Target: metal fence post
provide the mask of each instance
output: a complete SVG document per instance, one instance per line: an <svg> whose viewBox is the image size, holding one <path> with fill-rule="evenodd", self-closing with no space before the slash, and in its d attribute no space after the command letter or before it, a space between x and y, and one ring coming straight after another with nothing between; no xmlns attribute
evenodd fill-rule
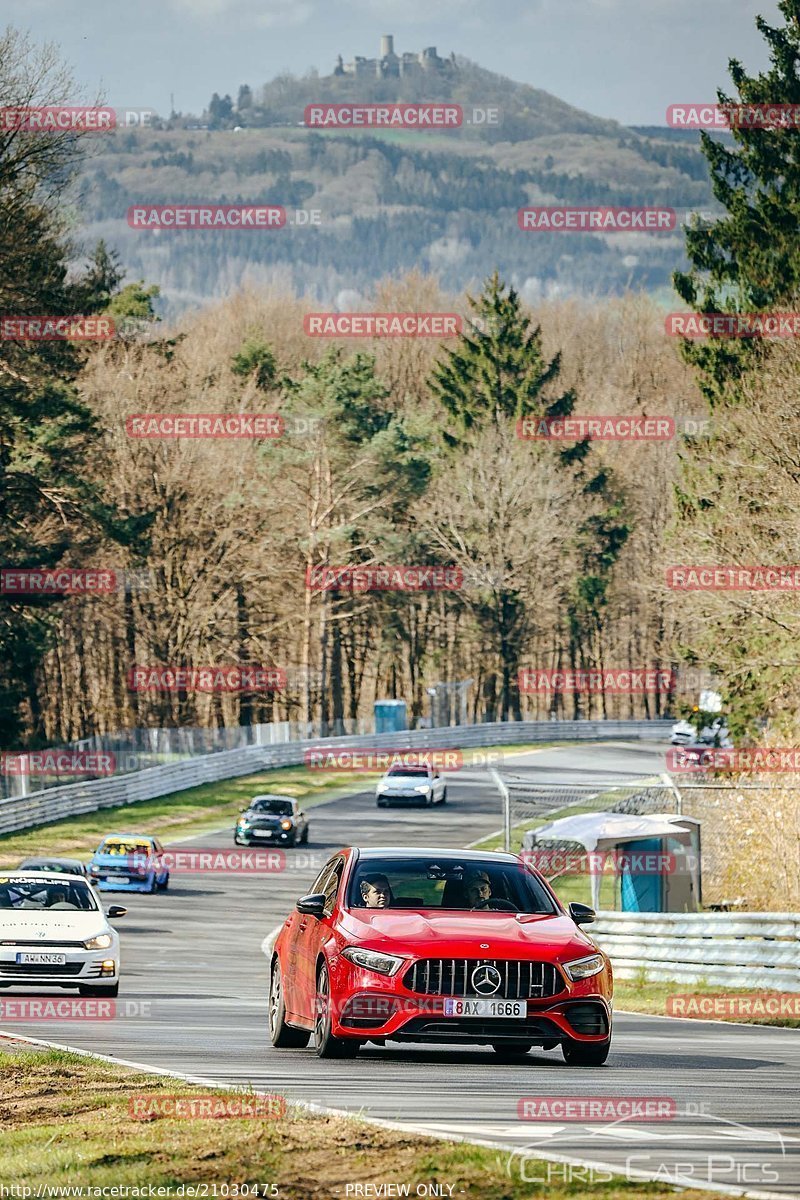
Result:
<svg viewBox="0 0 800 1200"><path fill-rule="evenodd" d="M509 790L495 768L490 768L489 774L493 779L502 797L503 807L504 848L506 852L510 852L511 846L511 819L510 796Z"/></svg>
<svg viewBox="0 0 800 1200"><path fill-rule="evenodd" d="M661 776L662 781L666 787L670 789L675 797L676 805L676 811L678 815L682 815L682 796L677 786L669 774L665 772Z"/></svg>

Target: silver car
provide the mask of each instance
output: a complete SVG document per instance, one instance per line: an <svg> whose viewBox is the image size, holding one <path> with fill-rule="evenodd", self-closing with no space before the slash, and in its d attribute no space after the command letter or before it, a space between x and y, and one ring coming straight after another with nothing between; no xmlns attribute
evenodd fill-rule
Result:
<svg viewBox="0 0 800 1200"><path fill-rule="evenodd" d="M385 807L393 803L430 805L446 802L447 790L445 781L436 769L424 764L409 766L398 764L391 767L376 785L376 803L378 807Z"/></svg>

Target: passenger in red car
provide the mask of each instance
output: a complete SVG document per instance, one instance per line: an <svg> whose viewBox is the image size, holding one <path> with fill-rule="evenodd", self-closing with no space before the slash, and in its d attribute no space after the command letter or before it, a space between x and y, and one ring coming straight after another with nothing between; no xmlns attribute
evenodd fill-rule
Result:
<svg viewBox="0 0 800 1200"><path fill-rule="evenodd" d="M365 877L360 883L360 892L365 908L382 909L392 905L392 896L391 887L386 876L381 874Z"/></svg>

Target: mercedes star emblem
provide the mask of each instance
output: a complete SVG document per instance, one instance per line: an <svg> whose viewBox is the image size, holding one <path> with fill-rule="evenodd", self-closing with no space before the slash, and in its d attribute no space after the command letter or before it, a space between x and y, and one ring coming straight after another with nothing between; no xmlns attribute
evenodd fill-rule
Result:
<svg viewBox="0 0 800 1200"><path fill-rule="evenodd" d="M497 992L501 986L502 978L498 969L490 964L481 964L472 971L471 982L474 991L480 995L485 996L491 995Z"/></svg>

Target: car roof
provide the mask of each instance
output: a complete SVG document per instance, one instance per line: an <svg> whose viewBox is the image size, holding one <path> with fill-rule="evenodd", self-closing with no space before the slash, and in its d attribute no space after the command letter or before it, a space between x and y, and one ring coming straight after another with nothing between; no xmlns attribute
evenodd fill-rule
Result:
<svg viewBox="0 0 800 1200"><path fill-rule="evenodd" d="M52 864L55 863L66 864L83 867L84 865L82 861L78 859L59 856L40 855L36 856L30 856L22 861L32 867L33 864L38 863Z"/></svg>
<svg viewBox="0 0 800 1200"><path fill-rule="evenodd" d="M258 800L271 800L292 801L296 799L295 797L274 793L261 793L251 797L249 802L251 804Z"/></svg>
<svg viewBox="0 0 800 1200"><path fill-rule="evenodd" d="M113 832L103 835L102 842L111 839L149 841L154 841L156 836L152 835L132 832Z"/></svg>
<svg viewBox="0 0 800 1200"><path fill-rule="evenodd" d="M361 861L377 858L411 859L430 856L456 858L466 861L496 862L500 864L519 863L518 856L509 853L462 849L455 847L351 847L351 850L357 852Z"/></svg>
<svg viewBox="0 0 800 1200"><path fill-rule="evenodd" d="M18 870L8 868L0 870L0 883L12 878L41 883L56 883L63 886L65 882L65 873L28 870ZM81 876L70 876L69 882L83 883L87 886L91 886L86 879Z"/></svg>

